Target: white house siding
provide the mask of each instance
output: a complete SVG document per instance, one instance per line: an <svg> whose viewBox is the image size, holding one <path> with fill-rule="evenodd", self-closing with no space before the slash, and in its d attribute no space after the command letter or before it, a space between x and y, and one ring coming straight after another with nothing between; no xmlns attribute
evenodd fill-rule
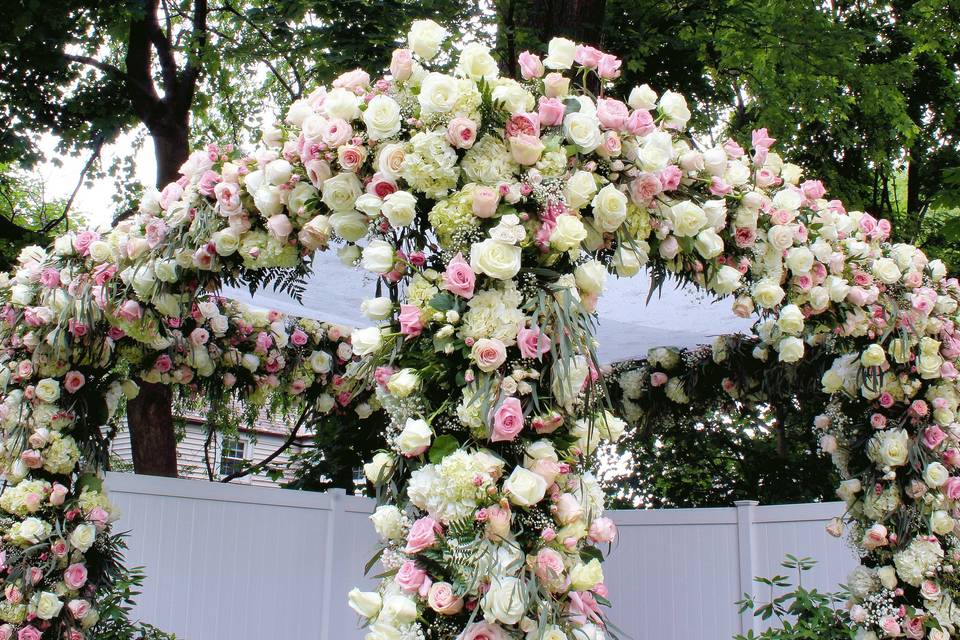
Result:
<svg viewBox="0 0 960 640"><path fill-rule="evenodd" d="M204 445L207 436L205 426L196 420L188 419L183 437L177 447L179 478L208 480L204 452ZM246 442L246 458L254 463L264 459L281 446L287 436L241 428L238 433ZM132 465L132 454L129 431L125 424L112 443L111 452L118 459L127 465ZM272 481L265 473L237 479L234 483L258 486L277 486L292 479L292 475L286 470L284 476L279 482ZM221 440L218 433L213 439L210 446L210 454L215 475L219 470ZM295 444L288 451L274 459L270 466L283 466L289 461L290 455L299 448Z"/></svg>

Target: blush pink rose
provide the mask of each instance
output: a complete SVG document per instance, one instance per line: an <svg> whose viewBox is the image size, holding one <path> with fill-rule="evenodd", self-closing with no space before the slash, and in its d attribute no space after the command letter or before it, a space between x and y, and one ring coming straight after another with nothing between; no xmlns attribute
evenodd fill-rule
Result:
<svg viewBox="0 0 960 640"><path fill-rule="evenodd" d="M139 303L133 300L125 300L116 311L116 316L121 319L133 322L139 320L142 316L142 309Z"/></svg>
<svg viewBox="0 0 960 640"><path fill-rule="evenodd" d="M647 206L652 199L662 191L662 186L660 180L655 174L649 173L643 173L630 182L629 189L631 198L636 205L641 206Z"/></svg>
<svg viewBox="0 0 960 640"><path fill-rule="evenodd" d="M469 264L459 252L450 262L442 276L443 289L463 298L468 299L473 298L476 279L475 274Z"/></svg>
<svg viewBox="0 0 960 640"><path fill-rule="evenodd" d="M353 137L353 130L350 124L340 118L333 118L325 122L321 128L321 138L330 148L335 148L345 144Z"/></svg>
<svg viewBox="0 0 960 640"><path fill-rule="evenodd" d="M654 372L651 376L651 386L656 387L662 386L668 381L668 377L665 373L661 372Z"/></svg>
<svg viewBox="0 0 960 640"><path fill-rule="evenodd" d="M649 111L642 109L638 109L631 112L624 125L625 130L632 135L643 136L647 135L655 130L654 120Z"/></svg>
<svg viewBox="0 0 960 640"><path fill-rule="evenodd" d="M523 358L530 358L539 359L541 355L549 350L549 343L546 337L537 326L532 328L521 328L517 334L517 341L519 349Z"/></svg>
<svg viewBox="0 0 960 640"><path fill-rule="evenodd" d="M356 69L340 75L333 83L333 87L347 89L355 92L370 86L370 75L361 69Z"/></svg>
<svg viewBox="0 0 960 640"><path fill-rule="evenodd" d="M390 72L394 79L401 82L410 78L412 74L413 63L412 54L409 49L397 49L393 51L390 67Z"/></svg>
<svg viewBox="0 0 960 640"><path fill-rule="evenodd" d="M580 45L576 47L574 58L577 63L588 68L596 68L602 56L604 55L603 52L589 45Z"/></svg>
<svg viewBox="0 0 960 640"><path fill-rule="evenodd" d="M826 189L820 180L808 180L801 184L800 188L806 198L810 200L815 200L821 198L825 195Z"/></svg>
<svg viewBox="0 0 960 640"><path fill-rule="evenodd" d="M160 194L159 203L162 209L166 210L172 204L180 199L183 193L183 186L176 182L172 182L165 186Z"/></svg>
<svg viewBox="0 0 960 640"><path fill-rule="evenodd" d="M465 630L459 640L506 640L507 638L502 628L495 624L484 622L479 622L471 625Z"/></svg>
<svg viewBox="0 0 960 640"><path fill-rule="evenodd" d="M463 117L455 117L449 123L446 136L449 143L456 148L465 149L471 148L476 140L477 126L473 120Z"/></svg>
<svg viewBox="0 0 960 640"><path fill-rule="evenodd" d="M10 624L6 623L0 626L0 640L9 640L13 637L14 629Z"/></svg>
<svg viewBox="0 0 960 640"><path fill-rule="evenodd" d="M290 339L293 344L297 346L302 346L306 344L308 340L308 336L302 329L296 328L293 332Z"/></svg>
<svg viewBox="0 0 960 640"><path fill-rule="evenodd" d="M960 499L960 477L951 476L943 486L943 490L946 496L951 500L956 500Z"/></svg>
<svg viewBox="0 0 960 640"><path fill-rule="evenodd" d="M618 58L610 54L603 54L600 59L597 66L597 74L603 79L611 80L620 77L622 61Z"/></svg>
<svg viewBox="0 0 960 640"><path fill-rule="evenodd" d="M538 113L541 126L557 126L562 123L565 113L565 106L559 99L555 98L541 97L538 104Z"/></svg>
<svg viewBox="0 0 960 640"><path fill-rule="evenodd" d="M80 599L72 599L67 604L67 608L75 619L79 620L85 617L90 612L90 604L88 601Z"/></svg>
<svg viewBox="0 0 960 640"><path fill-rule="evenodd" d="M418 591L427 577L426 571L417 567L415 562L411 560L407 560L401 566L394 578L394 580L399 587L405 591L412 592Z"/></svg>
<svg viewBox="0 0 960 640"><path fill-rule="evenodd" d="M59 483L55 483L52 487L49 499L52 506L59 506L64 504L68 491L67 487Z"/></svg>
<svg viewBox="0 0 960 640"><path fill-rule="evenodd" d="M542 77L545 71L544 66L540 58L536 55L528 51L524 51L518 55L518 62L520 67L521 75L524 79L529 80Z"/></svg>
<svg viewBox="0 0 960 640"><path fill-rule="evenodd" d="M382 199L397 191L397 183L380 172L376 172L366 188L366 192L377 196Z"/></svg>
<svg viewBox="0 0 960 640"><path fill-rule="evenodd" d="M534 569L535 574L542 580L547 582L554 581L562 577L564 572L564 565L562 556L553 549L546 547L537 552L536 563Z"/></svg>
<svg viewBox="0 0 960 640"><path fill-rule="evenodd" d="M82 564L76 563L68 566L64 573L64 582L69 588L75 590L80 588L86 583L88 574L86 567Z"/></svg>
<svg viewBox="0 0 960 640"><path fill-rule="evenodd" d="M70 371L65 375L64 382L64 388L70 393L75 393L83 387L85 383L85 377L80 371Z"/></svg>
<svg viewBox="0 0 960 640"><path fill-rule="evenodd" d="M266 225L268 231L270 235L282 241L286 240L294 228L289 218L284 214L277 214L268 218Z"/></svg>
<svg viewBox="0 0 960 640"><path fill-rule="evenodd" d="M516 136L522 134L539 137L540 133L540 117L538 113L516 112L508 120L505 128L507 137Z"/></svg>
<svg viewBox="0 0 960 640"><path fill-rule="evenodd" d="M442 615L453 615L460 612L463 608L463 599L455 594L451 584L444 582L438 582L431 585L427 596L428 604L434 611Z"/></svg>
<svg viewBox="0 0 960 640"><path fill-rule="evenodd" d="M513 441L522 430L524 425L524 419L522 407L519 399L514 397L509 397L494 411L493 416L494 428L490 439L492 442L509 441Z"/></svg>
<svg viewBox="0 0 960 640"><path fill-rule="evenodd" d="M498 339L482 338L474 343L471 354L478 367L485 372L490 372L500 367L506 361L506 352L505 345Z"/></svg>
<svg viewBox="0 0 960 640"><path fill-rule="evenodd" d="M431 517L425 517L419 519L413 523L407 537L407 542L404 552L410 554L417 553L432 546L436 541L437 533L440 529L439 523Z"/></svg>
<svg viewBox="0 0 960 640"><path fill-rule="evenodd" d="M923 432L922 439L924 444L931 450L936 448L946 437L946 435L939 426L935 425L929 427Z"/></svg>
<svg viewBox="0 0 960 640"><path fill-rule="evenodd" d="M17 640L41 640L42 636L41 632L37 629L31 625L21 628L17 635Z"/></svg>
<svg viewBox="0 0 960 640"><path fill-rule="evenodd" d="M610 518L602 517L594 520L591 524L589 530L589 537L593 542L602 543L609 543L614 541L617 535L617 528L614 522Z"/></svg>
<svg viewBox="0 0 960 640"><path fill-rule="evenodd" d="M488 187L477 187L474 191L473 195L472 210L477 217L484 218L492 217L495 213L500 199L500 194L498 190Z"/></svg>
<svg viewBox="0 0 960 640"><path fill-rule="evenodd" d="M617 99L601 98L597 102L597 110L596 114L602 126L608 129L618 130L623 129L630 113L627 105Z"/></svg>
<svg viewBox="0 0 960 640"><path fill-rule="evenodd" d="M555 515L559 522L565 525L570 524L578 520L583 514L583 509L578 499L570 493L563 493L555 504L556 508Z"/></svg>
<svg viewBox="0 0 960 640"><path fill-rule="evenodd" d="M85 230L78 233L74 241L74 247L80 255L87 255L89 251L89 246L95 241L100 239L100 234L94 231Z"/></svg>
<svg viewBox="0 0 960 640"><path fill-rule="evenodd" d="M412 337L420 335L424 327L421 317L420 309L416 305L401 304L398 318L401 329L401 334L405 336Z"/></svg>

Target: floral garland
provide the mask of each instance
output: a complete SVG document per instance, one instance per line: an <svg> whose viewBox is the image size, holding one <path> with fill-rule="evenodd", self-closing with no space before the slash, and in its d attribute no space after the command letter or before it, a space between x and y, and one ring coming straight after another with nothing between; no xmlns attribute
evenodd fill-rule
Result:
<svg viewBox="0 0 960 640"><path fill-rule="evenodd" d="M417 21L382 79L354 70L292 105L283 124L264 129L262 147L251 156L214 145L189 157L179 180L144 200L140 214L101 237L89 231L59 238L52 252L29 249L3 289L2 417L8 486L0 499L6 559L0 637L82 639L98 584L88 574L113 512L95 480L101 429L121 394L137 390L116 378L115 362L129 363L143 379L236 391L242 396L302 397L307 416L359 402L366 381L376 388L364 410L381 404L390 416L388 446L365 467L384 501L372 518L383 540L384 577L376 592L352 591L349 604L364 618L373 640L401 638L600 640L611 628L600 606L608 603L598 545L614 541L616 527L602 515L602 495L590 471L596 446L619 438L626 424L607 410L595 352L593 312L609 271L628 278L649 263L720 295L735 294L738 314L759 314L757 357L795 364L820 347L839 354L822 380L835 405L816 422L833 436L863 567L852 577L852 615L864 637L948 638L958 627L954 503L960 496L956 315L960 284L915 247L889 244L890 224L826 199L824 186L775 154L766 130L754 131L749 152L732 140L704 151L682 132L691 114L682 95L637 86L625 102L606 96L621 64L614 56L557 37L544 57L521 53L522 81L500 77L493 56L479 43L465 46L449 74L436 58L446 34L435 22ZM372 272L394 293L366 302L367 315L390 324L339 335L312 323L289 324L219 301L220 282L296 287L311 254L334 243L342 260ZM330 370L334 342L342 375Z"/></svg>

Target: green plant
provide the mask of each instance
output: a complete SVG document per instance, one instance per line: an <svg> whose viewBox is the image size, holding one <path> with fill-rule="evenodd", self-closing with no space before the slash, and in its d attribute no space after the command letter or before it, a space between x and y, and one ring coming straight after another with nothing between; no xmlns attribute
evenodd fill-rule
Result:
<svg viewBox="0 0 960 640"><path fill-rule="evenodd" d="M831 593L822 593L815 589L805 589L802 584L803 574L813 568L817 562L809 558L798 558L789 554L780 566L796 571L796 584L787 576L776 575L771 578L756 577L754 581L769 588L769 602L758 604L752 595L744 593L744 598L738 602L740 614L751 609L756 617L766 621L775 617L780 624L757 634L752 629L745 635L737 635L734 640L751 640L758 638L773 640L815 639L826 640L851 640L855 635L850 625L847 610L837 607L847 598L843 592ZM785 590L782 594L775 596L775 589Z"/></svg>

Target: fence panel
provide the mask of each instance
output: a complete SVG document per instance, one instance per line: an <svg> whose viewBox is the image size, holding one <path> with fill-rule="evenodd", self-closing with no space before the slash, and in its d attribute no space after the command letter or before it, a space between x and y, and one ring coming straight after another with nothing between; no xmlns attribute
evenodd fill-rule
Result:
<svg viewBox="0 0 960 640"><path fill-rule="evenodd" d="M351 587L373 588L375 581L362 576L362 568L375 550L376 536L368 520L374 501L337 492L324 494L110 473L106 484L123 513L116 530L130 530L128 563L146 567L147 579L134 614L187 640L233 640L264 637L283 637L301 640L359 640L364 636L345 600ZM727 639L758 624L748 615L739 616L733 603L752 587L752 577L782 572L779 565L785 554L814 557L819 563L804 584L834 591L857 561L845 544L826 535L824 528L830 518L843 512L839 503L773 506L745 502L729 508L609 512L621 533L604 568L613 602L612 620L631 640Z"/></svg>

